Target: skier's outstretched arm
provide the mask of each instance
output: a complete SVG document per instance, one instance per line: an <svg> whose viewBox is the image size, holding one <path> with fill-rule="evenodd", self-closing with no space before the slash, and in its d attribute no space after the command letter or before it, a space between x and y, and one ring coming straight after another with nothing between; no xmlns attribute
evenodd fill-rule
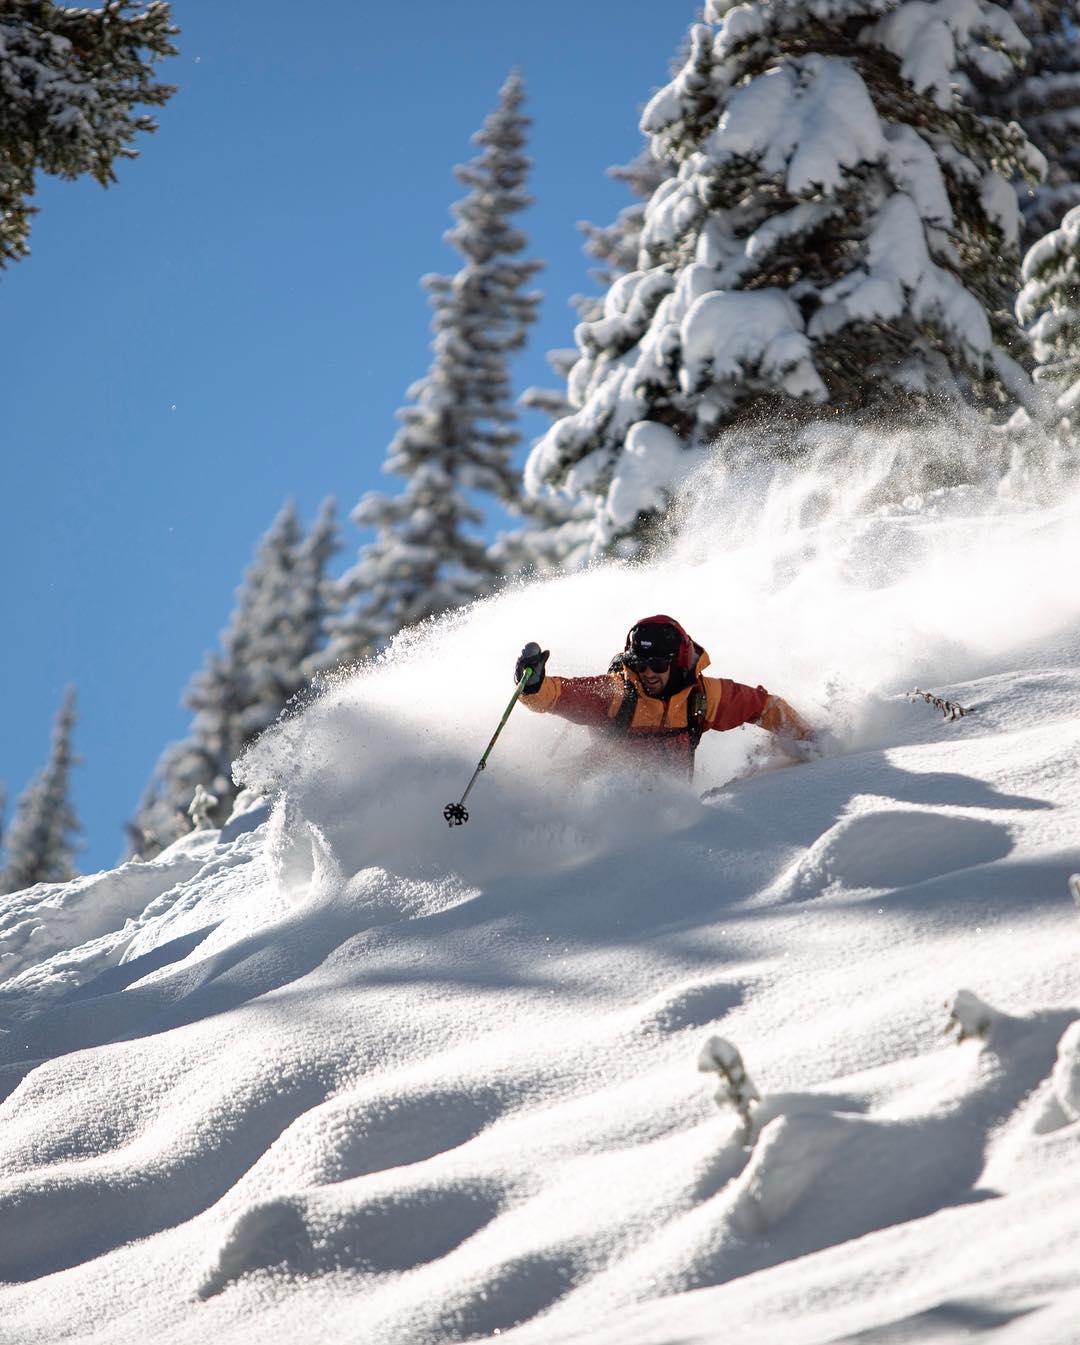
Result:
<svg viewBox="0 0 1080 1345"><path fill-rule="evenodd" d="M617 709L622 695L621 680L608 676L565 678L546 674L546 663L550 651L544 651L533 641L524 647L515 664L515 681L520 681L527 667L533 669L533 674L523 688L522 703L535 712L550 713L582 725L593 726L605 723Z"/></svg>
<svg viewBox="0 0 1080 1345"><path fill-rule="evenodd" d="M782 738L801 741L812 741L815 735L811 727L796 710L780 697L774 695L761 686L753 687L724 678L715 679L706 677L707 704L706 727L723 731L748 723L757 725Z"/></svg>

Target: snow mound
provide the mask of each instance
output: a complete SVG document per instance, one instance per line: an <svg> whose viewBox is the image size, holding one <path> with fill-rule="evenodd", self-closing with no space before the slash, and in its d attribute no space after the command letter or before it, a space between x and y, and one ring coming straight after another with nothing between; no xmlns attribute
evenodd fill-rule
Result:
<svg viewBox="0 0 1080 1345"><path fill-rule="evenodd" d="M831 888L885 890L904 887L1003 858L1012 849L1008 829L999 823L960 814L948 815L936 810L892 806L876 807L861 798L854 800L855 813L842 819L817 841L798 864L791 883L793 894L805 899Z"/></svg>

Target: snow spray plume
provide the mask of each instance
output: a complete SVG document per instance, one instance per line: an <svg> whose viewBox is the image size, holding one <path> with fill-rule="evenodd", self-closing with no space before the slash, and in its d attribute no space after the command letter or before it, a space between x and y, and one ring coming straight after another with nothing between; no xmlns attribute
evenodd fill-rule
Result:
<svg viewBox="0 0 1080 1345"><path fill-rule="evenodd" d="M311 867L309 825L327 838L345 875L375 864L407 876L451 871L468 880L581 864L609 848L637 846L694 823L703 805L682 781L652 779L617 762L595 765L587 732L523 710L510 718L492 763L499 779L471 824L468 848L441 822L440 811L475 766L475 749L490 736L492 711L509 697L516 654L531 639L550 649L552 674L603 673L634 621L651 611L670 611L710 653L712 672L780 693L832 737L832 751L874 746L885 740L889 721L913 714L904 694L915 684L968 700L950 687L985 674L1001 655L1074 626L1080 613L1080 489L1062 473L1014 466L999 473L1000 448L954 424L895 434L827 425L808 432L802 456L782 462L714 462L695 475L678 507L679 538L651 562L616 563L516 587L401 635L383 656L337 682L295 720L264 735L237 767L243 784L279 795L275 818L282 865L299 898ZM768 736L749 728L702 738L695 789L707 791L739 773ZM951 461L960 484L928 483L927 456ZM919 716L917 732L941 731L932 719Z"/></svg>
<svg viewBox="0 0 1080 1345"><path fill-rule="evenodd" d="M845 685L857 696L896 694L915 685L938 685L978 675L988 654L1024 645L1069 625L1079 605L1071 580L1079 553L1076 520L1080 495L1070 465L1054 464L1051 453L1010 463L1006 436L953 419L893 433L825 424L803 429L796 453L784 461L763 461L746 438L722 445L714 460L689 482L675 512L675 536L662 564L702 594L701 616L691 606L684 619L693 630L726 629L739 649L750 651L760 679L797 703L826 710L830 686ZM690 575L710 576L711 584L696 584Z"/></svg>

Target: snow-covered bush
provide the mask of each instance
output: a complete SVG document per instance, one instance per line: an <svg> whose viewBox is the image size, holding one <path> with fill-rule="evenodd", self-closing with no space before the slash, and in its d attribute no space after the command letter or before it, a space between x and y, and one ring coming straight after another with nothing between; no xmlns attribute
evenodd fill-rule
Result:
<svg viewBox="0 0 1080 1345"><path fill-rule="evenodd" d="M685 471L727 426L773 419L908 413L914 418L960 399L996 407L1030 395L1028 380L1015 360L1025 347L1011 311L1019 260L1019 208L1010 178L1039 175L1044 162L1017 127L978 114L968 96L973 86L1014 82L1029 44L1005 10L987 0L714 0L693 30L684 68L647 105L641 121L657 158L677 164L677 174L660 182L645 208L637 268L613 281L599 316L580 325L567 394L572 408L535 446L527 467L527 486L594 495L601 503L594 543L598 550L635 550Z"/></svg>

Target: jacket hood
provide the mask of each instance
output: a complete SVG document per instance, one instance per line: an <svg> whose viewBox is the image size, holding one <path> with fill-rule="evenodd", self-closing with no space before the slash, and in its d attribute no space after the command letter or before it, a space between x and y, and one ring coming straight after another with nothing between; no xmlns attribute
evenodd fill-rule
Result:
<svg viewBox="0 0 1080 1345"><path fill-rule="evenodd" d="M680 688L691 681L709 665L710 660L705 650L693 640L679 622L669 616L661 614L644 617L635 622L627 633L623 651L629 651L633 631L641 625L652 624L669 625L679 634L679 648L672 668L680 674L677 680Z"/></svg>

